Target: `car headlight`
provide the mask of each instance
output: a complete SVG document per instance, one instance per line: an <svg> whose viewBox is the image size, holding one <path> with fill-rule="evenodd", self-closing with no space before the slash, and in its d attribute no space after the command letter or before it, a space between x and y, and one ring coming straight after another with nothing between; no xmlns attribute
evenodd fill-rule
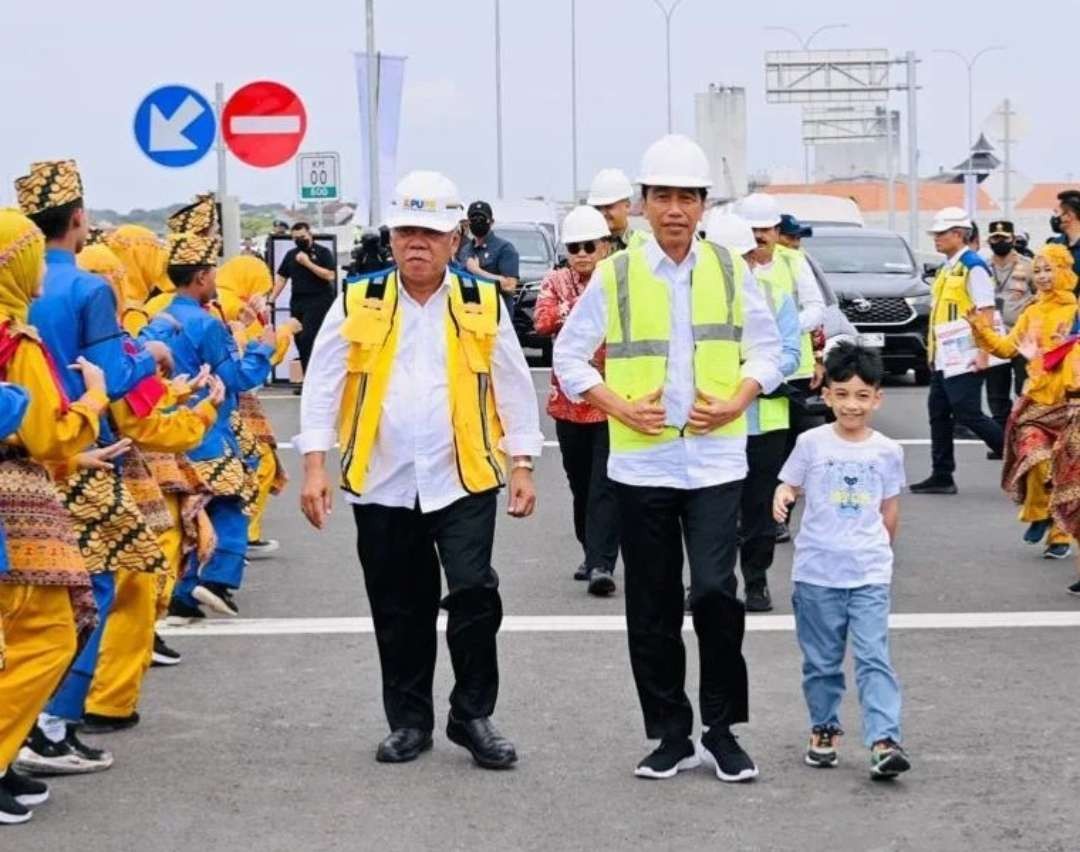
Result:
<svg viewBox="0 0 1080 852"><path fill-rule="evenodd" d="M905 301L911 308L926 307L930 307L932 300L932 294L925 294L919 296L909 297L905 297Z"/></svg>

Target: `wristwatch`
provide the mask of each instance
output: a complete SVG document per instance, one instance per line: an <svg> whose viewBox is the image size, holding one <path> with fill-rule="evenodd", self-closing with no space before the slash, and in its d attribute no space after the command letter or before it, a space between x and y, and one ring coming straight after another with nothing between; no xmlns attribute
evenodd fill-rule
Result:
<svg viewBox="0 0 1080 852"><path fill-rule="evenodd" d="M514 461L512 465L512 470L525 469L531 471L535 470L534 461L530 458L523 459L519 459Z"/></svg>

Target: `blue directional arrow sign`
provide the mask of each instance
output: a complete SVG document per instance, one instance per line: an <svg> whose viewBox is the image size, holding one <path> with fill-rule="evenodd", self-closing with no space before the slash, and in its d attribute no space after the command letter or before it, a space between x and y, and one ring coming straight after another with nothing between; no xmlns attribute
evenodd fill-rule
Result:
<svg viewBox="0 0 1080 852"><path fill-rule="evenodd" d="M215 140L216 122L213 108L204 96L193 89L179 85L169 85L158 88L145 97L138 107L134 118L134 134L140 149L153 161L163 166L175 168L193 165L208 153Z"/></svg>

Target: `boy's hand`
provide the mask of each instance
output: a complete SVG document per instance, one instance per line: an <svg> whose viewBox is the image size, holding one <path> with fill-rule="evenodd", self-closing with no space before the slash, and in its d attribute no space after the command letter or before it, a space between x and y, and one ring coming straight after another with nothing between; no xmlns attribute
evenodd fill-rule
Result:
<svg viewBox="0 0 1080 852"><path fill-rule="evenodd" d="M783 483L778 486L774 495L773 508L773 514L774 520L778 523L784 523L788 520L788 516L790 508L796 501L798 496L796 490L791 486L785 483Z"/></svg>

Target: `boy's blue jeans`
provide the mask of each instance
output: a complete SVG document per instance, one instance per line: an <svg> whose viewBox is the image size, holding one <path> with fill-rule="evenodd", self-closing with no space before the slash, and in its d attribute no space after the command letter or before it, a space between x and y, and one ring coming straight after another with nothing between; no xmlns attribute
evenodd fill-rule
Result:
<svg viewBox="0 0 1080 852"><path fill-rule="evenodd" d="M846 685L842 667L849 631L851 637L863 724L864 743L869 747L878 740L889 738L901 743L900 713L901 709L900 685L890 662L888 642L888 619L890 607L890 587L881 583L851 588L830 588L795 581L793 599L797 636L803 655L803 688L812 726L839 725L839 709Z"/></svg>

